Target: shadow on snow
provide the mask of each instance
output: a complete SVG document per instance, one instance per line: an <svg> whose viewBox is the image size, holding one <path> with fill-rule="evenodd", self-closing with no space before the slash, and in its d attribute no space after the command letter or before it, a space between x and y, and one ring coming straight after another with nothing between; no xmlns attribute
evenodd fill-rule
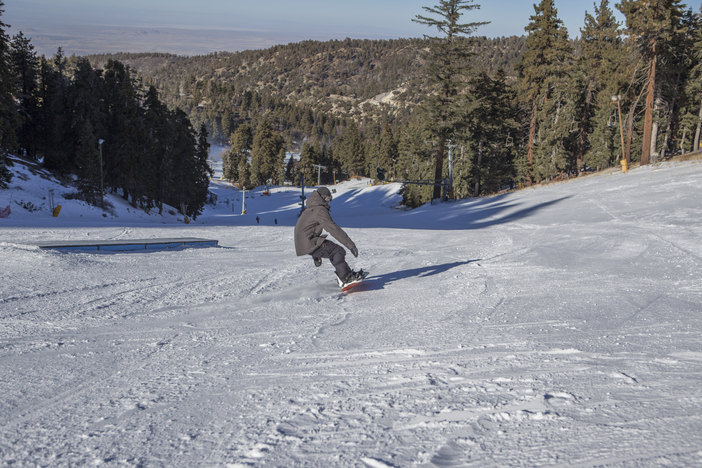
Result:
<svg viewBox="0 0 702 468"><path fill-rule="evenodd" d="M358 212L340 210L333 216L341 227L357 228L385 228L435 230L468 230L479 229L525 219L535 214L570 198L569 196L525 206L520 200L508 198L508 194L487 199L473 200L442 204L434 206L426 205L409 212L395 213L386 213L382 215L359 216Z"/></svg>
<svg viewBox="0 0 702 468"><path fill-rule="evenodd" d="M376 276L371 276L360 284L350 291L350 293L363 291L382 290L387 285L410 278L424 278L444 273L454 268L479 261L480 260L472 260L448 263L447 264L430 266L392 272Z"/></svg>
<svg viewBox="0 0 702 468"><path fill-rule="evenodd" d="M411 211L400 211L392 209L380 199L370 203L369 195L349 192L332 201L331 212L333 219L343 228L379 228L433 230L468 230L479 229L524 219L572 197L568 196L539 203L528 203L510 193L488 198L472 199L436 205L425 205ZM207 220L208 225L260 226L281 227L293 227L298 220L299 208L291 208L272 212L251 213L242 217L230 218L220 223L211 218ZM257 224L256 217L260 219ZM277 224L273 223L275 217Z"/></svg>

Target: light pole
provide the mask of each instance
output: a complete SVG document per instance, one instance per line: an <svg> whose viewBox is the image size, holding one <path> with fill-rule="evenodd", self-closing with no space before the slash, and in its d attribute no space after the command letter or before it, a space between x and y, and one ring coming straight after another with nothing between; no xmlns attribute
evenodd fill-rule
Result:
<svg viewBox="0 0 702 468"><path fill-rule="evenodd" d="M101 202L101 206L104 210L104 198L103 175L103 165L102 148L102 144L103 144L105 140L101 139L98 140L99 146L99 154L100 176L100 186Z"/></svg>
<svg viewBox="0 0 702 468"><path fill-rule="evenodd" d="M621 112L621 94L616 96L612 96L612 101L617 103L618 107L619 120L620 132L621 143L622 157L622 166L623 172L627 172L628 166L629 161L628 156L625 151L623 133L623 128Z"/></svg>

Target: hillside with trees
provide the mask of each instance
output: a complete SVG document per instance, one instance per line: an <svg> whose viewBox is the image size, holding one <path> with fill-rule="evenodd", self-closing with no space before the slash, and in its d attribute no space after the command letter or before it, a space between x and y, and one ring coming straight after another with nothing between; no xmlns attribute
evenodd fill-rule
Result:
<svg viewBox="0 0 702 468"><path fill-rule="evenodd" d="M480 24L469 22L473 3L462 0L445 0L416 19L441 34L420 39L307 41L259 50L189 57L166 54L119 54L82 57L36 57L27 37L2 38L4 87L0 91L13 99L2 101L3 148L41 161L56 170L76 172L81 179L105 181L105 186L149 208L168 201L179 206L200 206L170 192L182 159L195 168L182 171L201 175L208 172L201 162L191 163L204 153L205 137L232 146L224 160L225 177L243 186L315 180L316 166L326 167L321 177L323 184L358 175L411 182L403 190L407 205L415 206L438 197L461 198L491 194L507 188L567 178L616 166L621 162L647 164L675 154L699 150L702 125L702 17L677 0L624 0L615 6L626 16L625 24L618 23L609 0L601 0L585 16L576 42L559 18L554 0L541 0L525 23L526 36L490 39L478 36ZM91 166L99 149L104 151L101 177ZM94 182L82 189L90 199L97 188ZM451 162L454 185L445 186ZM174 144L187 147L183 154L173 154ZM299 160L286 158L288 152L299 153ZM159 181L156 188L141 180Z"/></svg>
<svg viewBox="0 0 702 468"><path fill-rule="evenodd" d="M0 65L3 78L0 82L7 85L0 102L14 104L1 109L0 123L3 127L2 154L0 160L0 186L9 182L8 153L41 162L44 167L69 180L75 177L76 197L105 209L104 190L119 194L136 208L163 212L165 204L175 207L194 220L202 211L206 202L211 171L207 162L209 154L208 130L203 124L197 132L184 112L177 108L169 109L153 86L145 87L137 79L134 70L117 61L109 60L102 69L94 68L86 58L65 58L60 48L54 58L37 57L29 40L20 33L11 39L0 33Z"/></svg>
<svg viewBox="0 0 702 468"><path fill-rule="evenodd" d="M354 119L362 128L380 120L391 124L407 121L414 105L418 104L426 89L425 52L430 42L422 39L402 39L385 41L345 39L325 42L311 41L278 46L269 49L234 53L219 52L203 56L187 57L159 54L110 54L85 57L98 68L111 60L117 60L137 70L145 82L155 86L168 106L181 108L191 115L195 123L206 123L214 137L228 140L236 127L245 121L256 120L258 112L250 116L251 110L273 111L281 122L300 123L305 135L329 140L335 135L322 125L314 126L318 119ZM474 53L472 67L494 73L501 68L516 81L516 64L523 51L525 37L511 37L496 39L481 38L470 46ZM310 112L316 118L310 122Z"/></svg>

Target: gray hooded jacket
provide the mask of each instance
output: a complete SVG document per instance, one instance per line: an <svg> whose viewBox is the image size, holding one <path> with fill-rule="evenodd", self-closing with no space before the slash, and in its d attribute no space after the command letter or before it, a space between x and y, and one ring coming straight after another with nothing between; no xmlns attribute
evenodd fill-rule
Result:
<svg viewBox="0 0 702 468"><path fill-rule="evenodd" d="M294 237L296 252L298 256L308 255L315 251L325 240L327 236L322 234L324 229L349 250L354 248L355 244L349 237L332 219L329 212L330 208L328 204L316 190L308 197L306 210L302 213L295 226Z"/></svg>

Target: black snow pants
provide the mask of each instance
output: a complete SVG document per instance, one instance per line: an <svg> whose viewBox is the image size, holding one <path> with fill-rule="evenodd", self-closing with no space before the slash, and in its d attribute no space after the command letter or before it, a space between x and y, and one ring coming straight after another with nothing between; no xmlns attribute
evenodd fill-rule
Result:
<svg viewBox="0 0 702 468"><path fill-rule="evenodd" d="M311 254L314 259L318 259L325 258L329 259L334 266L338 277L343 280L351 271L351 269L345 260L346 251L343 247L338 245L331 241L325 240L319 248L318 248Z"/></svg>

